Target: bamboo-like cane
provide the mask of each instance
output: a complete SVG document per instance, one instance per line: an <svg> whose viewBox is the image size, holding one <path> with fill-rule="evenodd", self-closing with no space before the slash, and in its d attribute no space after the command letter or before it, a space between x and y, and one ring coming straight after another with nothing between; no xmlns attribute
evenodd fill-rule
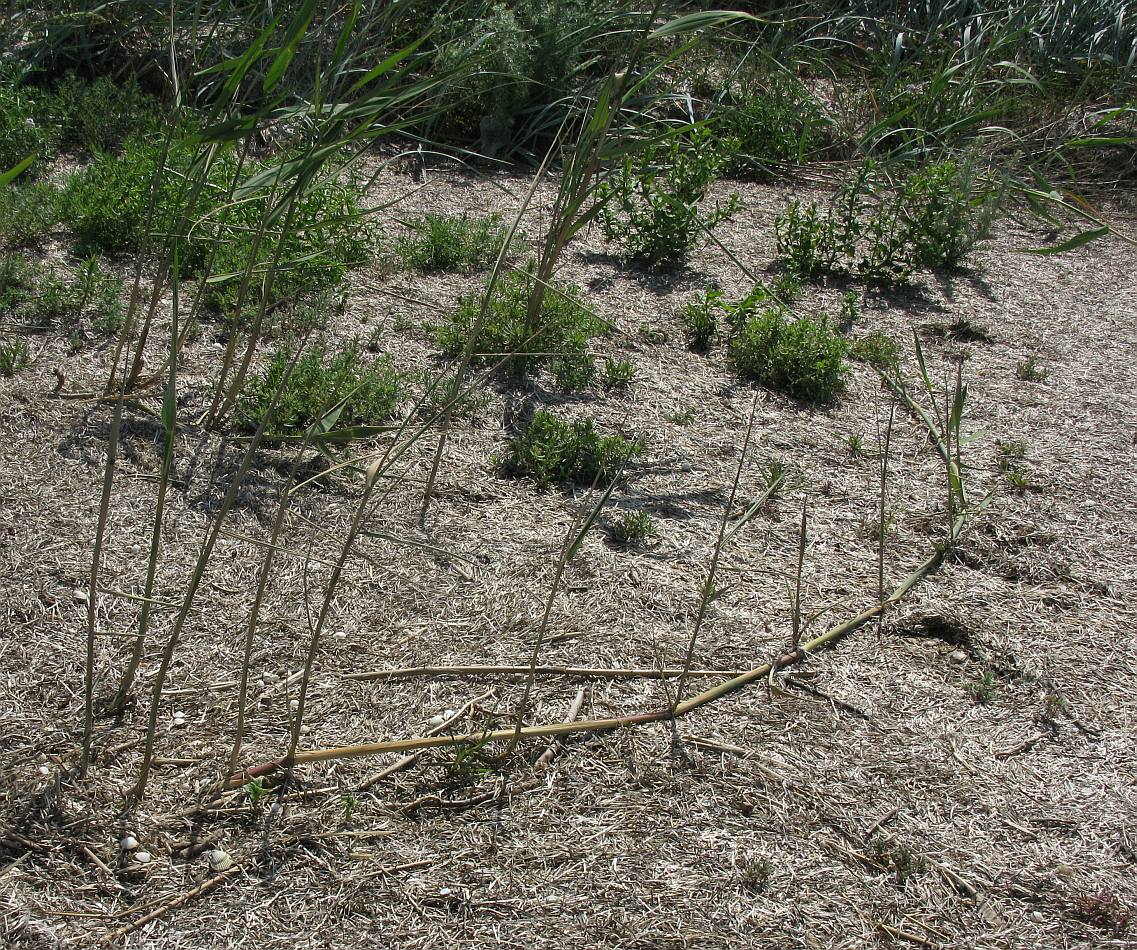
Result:
<svg viewBox="0 0 1137 950"><path fill-rule="evenodd" d="M952 545L939 546L882 601L807 642L796 649L674 705L621 717L554 723L461 735L437 735L294 752L289 765L330 761L431 748L440 748L507 740L554 737L575 734L604 732L679 718L703 706L721 699L753 683L762 681L777 671L797 664L816 651L833 645L903 599L912 589L940 566ZM284 766L285 758L277 758L230 776L226 785L236 787L254 778L274 773ZM958 539L966 520L966 513L960 513L953 524L950 539L952 543Z"/></svg>

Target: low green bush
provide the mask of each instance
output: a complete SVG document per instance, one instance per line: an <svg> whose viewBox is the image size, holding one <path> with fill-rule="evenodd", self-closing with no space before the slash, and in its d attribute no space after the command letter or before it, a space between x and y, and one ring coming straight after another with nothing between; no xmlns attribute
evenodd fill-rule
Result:
<svg viewBox="0 0 1137 950"><path fill-rule="evenodd" d="M26 181L22 179L0 190L0 247L28 247L39 243L58 229L63 218L64 206L62 194L53 185L42 181Z"/></svg>
<svg viewBox="0 0 1137 950"><path fill-rule="evenodd" d="M486 320L474 343L473 358L480 362L494 361L507 354L502 368L508 375L519 376L551 360L579 375L589 364L587 349L588 341L601 331L601 324L580 303L579 289L573 286L549 287L537 318L531 319L528 312L533 283L532 272L525 270L504 275L498 280L488 304ZM452 357L462 352L480 318L485 294L481 292L460 297L456 307L435 330L436 339L444 354Z"/></svg>
<svg viewBox="0 0 1137 950"><path fill-rule="evenodd" d="M601 223L606 239L620 242L629 256L650 266L672 267L680 264L696 244L704 229L708 230L734 214L738 207L738 195L733 195L723 204L702 212L698 206L734 153L735 142L715 137L709 129L700 128L683 135L674 135L664 144L648 147L627 158L617 173L600 188L604 203L601 213Z"/></svg>
<svg viewBox="0 0 1137 950"><path fill-rule="evenodd" d="M15 167L30 155L36 156L38 162L33 164L33 173L49 157L55 145L51 131L37 116L36 91L19 83L11 69L0 68L0 174Z"/></svg>
<svg viewBox="0 0 1137 950"><path fill-rule="evenodd" d="M579 482L609 481L623 465L642 454L642 446L619 435L602 435L597 432L592 419L565 421L541 409L536 413L523 433L509 442L505 468L506 474L531 477L541 486Z"/></svg>
<svg viewBox="0 0 1137 950"><path fill-rule="evenodd" d="M331 355L321 346L315 346L300 356L287 380L266 430L269 436L297 435L326 416L336 406L343 403L336 420L337 427L375 425L391 419L398 405L401 389L400 377L386 358L363 360L357 348L351 347ZM279 348L273 355L268 367L260 374L249 379L237 403L234 424L239 431L254 432L268 411L275 392L280 388L293 354L286 348Z"/></svg>
<svg viewBox="0 0 1137 950"><path fill-rule="evenodd" d="M997 210L999 190L980 180L971 168L949 159L928 165L908 175L899 187L891 190L874 162L868 161L856 178L841 189L827 208L794 200L778 217L775 226L779 259L791 272L810 280L827 274L856 277L887 285L903 285L916 271L959 266L975 244L986 237Z"/></svg>
<svg viewBox="0 0 1137 950"><path fill-rule="evenodd" d="M507 230L502 226L501 215L496 214L479 218L463 213L459 215L427 214L412 223L413 234L399 241L396 248L399 256L405 264L419 271L470 270L489 265L495 260L506 237Z"/></svg>
<svg viewBox="0 0 1137 950"><path fill-rule="evenodd" d="M831 402L843 390L846 371L847 344L825 315L790 318L782 307L765 306L749 310L739 321L729 345L729 359L733 368L740 376L804 402L819 403Z"/></svg>

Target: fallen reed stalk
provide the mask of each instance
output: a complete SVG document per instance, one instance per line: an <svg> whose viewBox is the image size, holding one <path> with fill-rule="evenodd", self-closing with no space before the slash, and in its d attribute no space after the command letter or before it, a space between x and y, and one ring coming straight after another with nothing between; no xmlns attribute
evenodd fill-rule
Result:
<svg viewBox="0 0 1137 950"><path fill-rule="evenodd" d="M887 598L789 652L674 705L618 717L546 724L458 735L421 736L412 738L293 752L288 756L274 759L229 776L226 786L236 787L254 778L272 774L285 767L304 764L367 757L373 755L492 742L604 732L676 719L765 679L778 671L799 664L816 651L832 646L905 598L913 588L938 569L961 534L966 522L966 512L961 512L953 523L949 543L937 545L931 554L893 589Z"/></svg>

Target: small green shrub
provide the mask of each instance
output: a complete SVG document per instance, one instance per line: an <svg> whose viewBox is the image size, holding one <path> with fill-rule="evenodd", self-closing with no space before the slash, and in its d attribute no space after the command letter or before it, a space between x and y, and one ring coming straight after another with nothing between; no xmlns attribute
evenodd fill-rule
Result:
<svg viewBox="0 0 1137 950"><path fill-rule="evenodd" d="M1034 355L1030 355L1016 366L1016 376L1023 381L1038 383L1046 382L1049 377L1049 372Z"/></svg>
<svg viewBox="0 0 1137 950"><path fill-rule="evenodd" d="M0 245L10 247L27 247L36 244L58 229L63 216L63 203L61 193L53 186L45 182L26 182L20 181L0 190Z"/></svg>
<svg viewBox="0 0 1137 950"><path fill-rule="evenodd" d="M1018 440L1010 440L996 442L997 464L998 471L1008 486L1015 492L1020 494L1030 491L1033 487L1028 476L1023 467L1026 460L1027 452L1026 443Z"/></svg>
<svg viewBox="0 0 1137 950"><path fill-rule="evenodd" d="M819 403L832 401L843 390L847 345L825 315L789 319L782 307L768 306L750 313L730 341L729 358L732 366L739 375L801 401Z"/></svg>
<svg viewBox="0 0 1137 950"><path fill-rule="evenodd" d="M754 71L735 83L726 99L716 109L716 130L738 142L738 151L731 168L736 171L756 171L765 176L773 165L803 161L823 151L831 142L831 123L818 101L797 77L781 71Z"/></svg>
<svg viewBox="0 0 1137 950"><path fill-rule="evenodd" d="M414 233L398 242L397 250L400 257L409 267L426 272L444 270L471 270L491 264L496 258L507 234L499 214L478 218L463 213L459 215L428 214L412 223Z"/></svg>
<svg viewBox="0 0 1137 950"><path fill-rule="evenodd" d="M997 698L997 686L993 672L987 669L980 678L966 683L964 687L976 704L989 704Z"/></svg>
<svg viewBox="0 0 1137 950"><path fill-rule="evenodd" d="M600 436L591 419L566 421L540 409L523 433L509 442L505 468L506 474L531 477L541 486L611 479L623 465L642 454L642 447L618 435Z"/></svg>
<svg viewBox="0 0 1137 950"><path fill-rule="evenodd" d="M647 511L627 511L614 521L609 531L609 537L614 543L628 546L641 544L655 536L657 532L654 520Z"/></svg>
<svg viewBox="0 0 1137 950"><path fill-rule="evenodd" d="M694 246L703 229L709 229L733 215L738 207L738 196L734 195L724 204L702 213L698 206L731 157L734 142L716 139L708 129L695 129L686 136L674 135L667 144L645 148L639 155L628 158L613 179L602 186L601 195L605 202L601 214L602 228L607 239L620 241L630 257L652 266L674 266L680 263Z"/></svg>
<svg viewBox="0 0 1137 950"><path fill-rule="evenodd" d="M600 332L602 326L579 302L579 289L573 286L548 288L538 318L531 320L528 312L533 283L532 273L528 270L505 275L497 282L488 304L486 320L474 344L474 359L481 362L493 361L509 354L502 364L504 372L516 378L556 357L562 379L580 379L584 373L589 379L587 345L589 340ZM445 355L454 356L462 352L480 318L485 292L461 296L456 307L435 330L436 340Z"/></svg>
<svg viewBox="0 0 1137 950"><path fill-rule="evenodd" d="M635 366L630 360L620 360L606 359L603 381L604 387L611 390L626 391L631 387L635 377Z"/></svg>
<svg viewBox="0 0 1137 950"><path fill-rule="evenodd" d="M899 366L900 348L894 339L881 331L874 331L852 342L849 349L849 355L856 360L867 363L879 369L893 371Z"/></svg>
<svg viewBox="0 0 1137 950"><path fill-rule="evenodd" d="M903 285L916 271L958 266L976 243L987 236L996 210L999 191L979 179L972 168L949 159L930 164L910 174L897 189L891 189L871 159L851 182L842 187L828 208L794 201L778 216L775 226L779 258L790 271L808 280L828 274L857 277L885 285Z"/></svg>
<svg viewBox="0 0 1137 950"><path fill-rule="evenodd" d="M0 376L9 377L14 375L29 363L29 347L27 341L20 338L16 338L6 342L0 342Z"/></svg>
<svg viewBox="0 0 1137 950"><path fill-rule="evenodd" d="M35 91L17 83L12 71L0 68L0 174L16 166L30 155L36 156L38 161L33 164L33 168L42 166L43 161L53 151L54 143L50 130L36 116L36 104Z"/></svg>
<svg viewBox="0 0 1137 950"><path fill-rule="evenodd" d="M555 356L549 363L549 371L557 388L564 393L575 393L586 389L596 376L596 361L590 354Z"/></svg>
<svg viewBox="0 0 1137 950"><path fill-rule="evenodd" d="M120 86L104 76L88 81L72 74L63 79L52 93L44 97L37 111L44 122L53 126L61 146L82 147L94 152L108 152L118 150L126 140L157 128L161 119L159 102L141 91L133 76Z"/></svg>
<svg viewBox="0 0 1137 950"><path fill-rule="evenodd" d="M66 217L81 247L87 250L111 253L140 249L147 238L147 224L152 204L154 209L150 232L158 235L170 233L175 221L180 174L188 169L191 156L187 152L173 151L168 155L165 171L152 197L152 184L161 153L159 146L133 138L125 144L121 155L98 154L93 162L70 178L64 190L63 199Z"/></svg>
<svg viewBox="0 0 1137 950"><path fill-rule="evenodd" d="M87 315L95 331L105 335L113 335L121 329L123 316L121 297L122 280L104 272L96 258L88 258L77 274L61 273L50 266L26 260L18 255L10 254L0 258L0 310L38 327L46 327L55 321L61 321L77 332L80 318Z"/></svg>
<svg viewBox="0 0 1137 950"><path fill-rule="evenodd" d="M344 403L335 422L338 427L377 425L394 416L400 396L400 379L388 360L382 358L370 361L362 360L357 347L350 347L334 355L327 354L323 347L314 347L299 357L284 387L266 431L271 436L298 434L323 418L340 403ZM234 421L236 428L246 432L254 432L268 410L274 393L279 389L293 355L286 348L277 350L264 372L248 381L238 401Z"/></svg>
<svg viewBox="0 0 1137 950"><path fill-rule="evenodd" d="M682 308L681 315L688 345L691 350L698 353L705 353L710 349L718 330L718 314L722 308L723 292L713 288L707 290L701 298L687 304Z"/></svg>

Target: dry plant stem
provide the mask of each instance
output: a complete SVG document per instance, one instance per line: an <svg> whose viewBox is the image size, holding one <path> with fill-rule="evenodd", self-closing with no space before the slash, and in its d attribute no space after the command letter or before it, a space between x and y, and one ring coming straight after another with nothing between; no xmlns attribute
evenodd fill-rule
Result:
<svg viewBox="0 0 1137 950"><path fill-rule="evenodd" d="M573 723L579 715L585 699L585 687L580 687L564 721L566 723ZM557 740L553 740L538 759L536 764L538 768L547 768L556 756L561 743Z"/></svg>
<svg viewBox="0 0 1137 950"><path fill-rule="evenodd" d="M286 766L409 751L511 740L515 738L546 738L571 734L602 732L666 721L683 716L703 706L717 701L754 683L764 681L771 673L800 663L810 655L841 640L904 599L912 589L942 565L950 546L939 546L882 601L803 644L797 649L672 706L626 716L566 723L558 723L461 735L429 736L298 752L287 761L283 758L272 760L230 776L227 785L234 788L253 778L271 774ZM953 526L951 541L957 541L967 519L961 513Z"/></svg>
<svg viewBox="0 0 1137 950"><path fill-rule="evenodd" d="M889 461L892 433L895 416L896 404L895 397L890 406L889 416L884 435L880 466L880 499L878 513L878 539L877 566L878 600L883 603L885 586L886 530L888 465ZM878 636L882 633L883 613L878 618ZM878 439L879 437L879 421L878 423Z"/></svg>
<svg viewBox="0 0 1137 950"><path fill-rule="evenodd" d="M669 668L599 668L514 665L467 665L463 666L431 666L396 668L345 674L342 678L347 680L368 681L380 679L402 679L418 677L505 675L526 675L575 677L593 679L653 679L674 678L685 674L690 678L727 677L738 675L746 671Z"/></svg>
<svg viewBox="0 0 1137 950"><path fill-rule="evenodd" d="M295 456L277 507L270 538L264 548L264 556L259 574L257 587L246 625L239 685L238 706L234 737L229 759L229 772L236 770L242 748L247 710L249 673L257 623L281 534L292 496L292 490L299 467L310 442L312 429L308 429L305 439Z"/></svg>
<svg viewBox="0 0 1137 950"><path fill-rule="evenodd" d="M106 946L123 939L136 930L178 908L213 889L221 883L239 873L243 869L239 864L234 866L209 878L196 887L153 910L129 924L106 935L97 942L96 946Z"/></svg>
<svg viewBox="0 0 1137 950"><path fill-rule="evenodd" d="M682 698L687 679L692 665L698 637L710 603L714 595L714 584L720 557L726 538L726 529L730 514L734 509L741 474L747 458L758 402L758 393L755 392L739 461L731 487L731 491L720 522L718 535L701 593L697 614L685 655L681 673L676 685L672 708L677 710Z"/></svg>
<svg viewBox="0 0 1137 950"><path fill-rule="evenodd" d="M281 396L295 366L299 351L283 372L279 386L273 393L266 411L227 490L215 519L206 534L206 538L190 579L180 609L166 643L154 683L147 727L143 757L138 779L132 794L134 801L140 801L143 797L153 757L159 709L166 677L200 583L210 562L213 551L225 520L241 488Z"/></svg>
<svg viewBox="0 0 1137 950"><path fill-rule="evenodd" d="M804 564L807 542L807 530L808 502L803 500L799 534L798 554L792 608L792 637L790 647L791 651L797 649L802 635L802 610L801 593Z"/></svg>
<svg viewBox="0 0 1137 950"><path fill-rule="evenodd" d="M540 651L543 646L556 596L567 567L579 549L587 533L610 498L623 473L622 464L606 490L582 521L578 530L575 523L570 524L556 567L533 648L529 669L522 696L517 708L515 734L515 739L511 741L505 755L510 755L520 736L535 681ZM598 472L593 485L594 490L601 473Z"/></svg>

